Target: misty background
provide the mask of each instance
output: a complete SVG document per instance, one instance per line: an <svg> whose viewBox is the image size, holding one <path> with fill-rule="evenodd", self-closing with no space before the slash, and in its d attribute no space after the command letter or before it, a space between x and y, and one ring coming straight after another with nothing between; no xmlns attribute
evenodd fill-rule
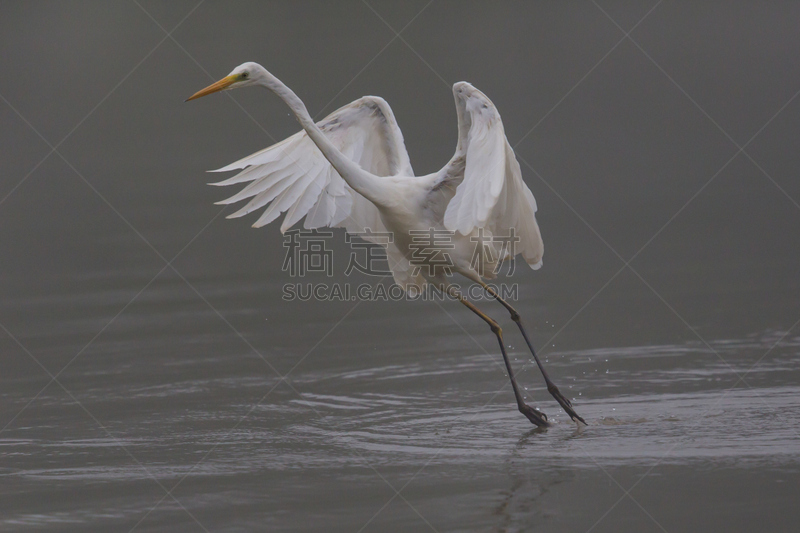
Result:
<svg viewBox="0 0 800 533"><path fill-rule="evenodd" d="M343 530L515 531L519 530L670 531L709 529L789 531L798 517L797 373L800 309L800 121L800 5L790 2L381 2L136 1L126 2L0 2L0 399L0 522L6 530L156 531ZM417 175L441 169L455 150L457 131L451 84L468 80L495 102L536 202L545 248L543 269L516 268L520 310L555 381L569 391L590 426L578 434L545 391L503 309L486 301L483 308L502 321L532 401L561 424L537 434L515 410L492 332L453 302L284 302L281 287L294 279L281 269L285 251L277 224L250 229L257 216L225 221L234 208L213 205L236 191L206 186L222 176L205 174L299 131L299 126L281 100L261 88L227 92L184 104L184 99L247 61L259 62L295 91L317 120L364 94L385 97L395 113ZM349 250L340 229L334 239L334 281L344 282Z"/></svg>

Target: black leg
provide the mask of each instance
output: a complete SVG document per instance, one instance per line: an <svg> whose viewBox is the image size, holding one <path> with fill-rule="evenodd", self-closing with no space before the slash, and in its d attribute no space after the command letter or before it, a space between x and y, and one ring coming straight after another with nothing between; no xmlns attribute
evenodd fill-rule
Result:
<svg viewBox="0 0 800 533"><path fill-rule="evenodd" d="M532 354L534 359L544 378L547 386L548 391L557 401L567 413L573 421L579 421L588 426L584 419L575 412L570 401L566 397L562 395L557 387L550 379L535 351L523 325L519 313L509 304L504 300L489 286L481 281L480 283L486 291L506 308L510 312L512 320L516 323L522 334Z"/></svg>
<svg viewBox="0 0 800 533"><path fill-rule="evenodd" d="M519 411L528 418L530 422L540 427L548 427L547 416L542 412L526 404L519 390L505 347L502 335L502 330L498 323L478 309L475 305L468 301L453 287L449 286L446 290L451 295L476 314L489 325L492 331L497 337L506 368L509 376Z"/></svg>

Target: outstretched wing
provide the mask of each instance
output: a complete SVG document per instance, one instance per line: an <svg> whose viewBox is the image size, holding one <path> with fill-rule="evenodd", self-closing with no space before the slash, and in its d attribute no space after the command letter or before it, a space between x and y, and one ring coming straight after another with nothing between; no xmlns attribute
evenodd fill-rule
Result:
<svg viewBox="0 0 800 533"><path fill-rule="evenodd" d="M342 227L368 241L381 244L384 248L396 282L405 289L412 284L420 288L426 283L423 278L412 275L410 266L397 248L385 238L386 230L375 205L347 185L303 130L289 138L215 171L245 170L230 178L211 185L221 186L248 183L240 192L216 204L230 204L249 199L245 205L226 218L236 218L266 208L252 227L262 227L286 213L280 229L283 233L305 216L304 227L308 229L323 227ZM337 110L318 123L319 127L342 153L371 173L378 176L414 175L400 130L390 107L381 97L365 96ZM370 237L367 232L384 235Z"/></svg>
<svg viewBox="0 0 800 533"><path fill-rule="evenodd" d="M463 175L444 213L444 224L447 229L467 235L476 228L484 228L496 237L520 238L512 250L521 255L534 270L540 267L543 253L543 244L535 215L537 207L533 194L522 179L520 167L512 148L506 138L499 113L491 101L482 93L467 83L461 82L454 86L459 119L459 141L457 151L451 163L455 170L463 164Z"/></svg>
<svg viewBox="0 0 800 533"><path fill-rule="evenodd" d="M348 231L360 233L369 228L374 232L379 231L380 216L374 205L348 186L305 132L302 131L280 142L215 171L219 172L241 169L245 170L230 178L213 184L219 186L249 183L243 190L218 204L229 204L249 199L248 203L227 218L236 218L267 207L252 226L261 227L286 214L280 229L283 233L304 217L306 229L325 227L345 227ZM401 132L389 105L380 97L366 96L337 110L317 124L340 151L364 169L378 176L413 175Z"/></svg>

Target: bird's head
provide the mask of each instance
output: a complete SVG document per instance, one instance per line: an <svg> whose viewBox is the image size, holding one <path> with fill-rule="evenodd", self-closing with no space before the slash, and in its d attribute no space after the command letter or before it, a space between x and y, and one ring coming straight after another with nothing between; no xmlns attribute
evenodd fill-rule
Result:
<svg viewBox="0 0 800 533"><path fill-rule="evenodd" d="M258 63L248 62L237 67L227 76L207 87L190 96L186 101L188 101L220 91L250 86L257 83L266 71Z"/></svg>

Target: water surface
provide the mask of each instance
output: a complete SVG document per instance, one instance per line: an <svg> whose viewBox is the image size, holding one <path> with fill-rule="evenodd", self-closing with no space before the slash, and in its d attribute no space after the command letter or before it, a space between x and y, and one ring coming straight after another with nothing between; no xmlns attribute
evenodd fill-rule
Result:
<svg viewBox="0 0 800 533"><path fill-rule="evenodd" d="M800 72L796 6L660 4L624 39L655 3L634 6L464 3L205 3L130 3L3 4L0 173L0 525L2 531L505 531L794 531L798 522L800 377L800 188L796 177ZM183 104L183 99L246 60L258 60L296 89L316 117L365 94L383 95L395 110L417 173L435 171L449 159L457 137L450 84L463 79L472 82L494 100L537 202L546 251L541 271L520 268L506 281L519 283L518 307L553 378L590 425L579 428L557 409L504 309L485 301L479 305L503 323L514 366L530 403L548 414L554 426L537 431L516 411L495 339L482 322L454 302L284 302L281 287L296 280L281 270L284 253L277 227L250 230L251 220L226 221L217 201L227 196L203 174L297 131L283 104L261 91L243 91ZM334 277L311 276L311 282L387 283L376 278L343 276L350 250L339 232L332 240Z"/></svg>

